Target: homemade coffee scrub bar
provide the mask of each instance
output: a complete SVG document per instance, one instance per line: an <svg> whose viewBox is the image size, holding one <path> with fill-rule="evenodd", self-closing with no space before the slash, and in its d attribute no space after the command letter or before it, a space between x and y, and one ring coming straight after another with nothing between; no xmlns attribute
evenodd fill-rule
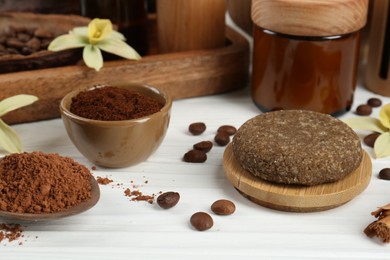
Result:
<svg viewBox="0 0 390 260"><path fill-rule="evenodd" d="M240 127L233 139L233 150L235 158L244 169L256 176L268 181L285 184L315 185L339 180L356 169L360 165L362 158L362 151L359 138L352 129L339 120L330 116L316 112L297 110L280 110L259 115L249 120Z"/></svg>

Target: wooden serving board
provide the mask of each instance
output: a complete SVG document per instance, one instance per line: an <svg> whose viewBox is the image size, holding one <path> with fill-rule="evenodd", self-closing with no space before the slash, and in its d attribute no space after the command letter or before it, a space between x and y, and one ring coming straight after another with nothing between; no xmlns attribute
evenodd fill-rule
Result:
<svg viewBox="0 0 390 260"><path fill-rule="evenodd" d="M367 153L363 151L363 157L361 165L353 172L340 181L312 186L288 185L275 184L261 179L253 175L242 168L234 157L231 144L229 144L225 150L223 158L223 164L226 177L241 194L257 204L270 208L283 211L296 212L310 212L327 210L337 207L346 203L365 190L371 180L372 166L371 159Z"/></svg>
<svg viewBox="0 0 390 260"><path fill-rule="evenodd" d="M162 54L153 53L144 57L139 61L124 60L106 61L103 68L98 72L83 65L79 65L3 74L0 75L0 100L16 94L30 94L38 96L39 100L31 105L8 113L1 119L11 124L41 120L60 117L59 108L60 100L69 92L80 87L91 86L97 84L115 84L115 82L125 82L144 83L153 85L165 91L175 99L203 96L225 92L245 87L249 78L249 43L243 36L231 28L226 26L226 45L220 48ZM153 39L153 35L149 38Z"/></svg>

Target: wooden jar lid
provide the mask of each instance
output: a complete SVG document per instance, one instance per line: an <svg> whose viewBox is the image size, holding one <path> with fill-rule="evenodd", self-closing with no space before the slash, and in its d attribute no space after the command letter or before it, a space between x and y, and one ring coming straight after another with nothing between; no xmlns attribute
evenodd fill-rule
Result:
<svg viewBox="0 0 390 260"><path fill-rule="evenodd" d="M348 202L357 196L366 189L370 182L372 174L372 165L370 156L364 151L362 161L358 168L339 181L310 186L292 185L286 185L269 182L255 176L244 169L241 166L234 156L231 143L226 148L223 157L223 165L226 177L237 190L244 196L257 204L273 209L291 212L313 212L331 209L342 205Z"/></svg>
<svg viewBox="0 0 390 260"><path fill-rule="evenodd" d="M360 30L365 25L366 21L368 6L368 0L252 0L252 19L254 23L260 27L276 32L285 34L301 36L332 36L350 33Z"/></svg>

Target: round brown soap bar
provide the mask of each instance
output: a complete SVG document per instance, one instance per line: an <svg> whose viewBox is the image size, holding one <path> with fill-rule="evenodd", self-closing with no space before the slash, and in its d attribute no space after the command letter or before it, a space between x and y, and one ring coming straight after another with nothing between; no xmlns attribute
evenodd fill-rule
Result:
<svg viewBox="0 0 390 260"><path fill-rule="evenodd" d="M272 182L288 184L315 185L339 180L355 170L360 165L362 158L362 150L359 138L351 128L341 121L328 115L315 112L299 110L280 110L259 115L245 122L238 130L233 139L232 145L234 156L242 167L250 173L263 179Z"/></svg>

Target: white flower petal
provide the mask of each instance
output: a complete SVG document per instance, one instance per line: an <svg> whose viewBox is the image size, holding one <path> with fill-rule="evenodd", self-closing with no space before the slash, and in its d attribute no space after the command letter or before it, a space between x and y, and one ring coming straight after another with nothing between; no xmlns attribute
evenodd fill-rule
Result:
<svg viewBox="0 0 390 260"><path fill-rule="evenodd" d="M31 104L38 100L38 98L37 97L32 95L20 94L3 99L0 103L0 116L2 116L7 113L11 111Z"/></svg>
<svg viewBox="0 0 390 260"><path fill-rule="evenodd" d="M72 29L69 33L70 34L75 34L81 36L87 36L88 34L88 27L76 27Z"/></svg>
<svg viewBox="0 0 390 260"><path fill-rule="evenodd" d="M353 129L365 130L369 130L380 133L383 133L387 131L386 127L384 127L378 119L365 116L367 117L359 117L343 119L341 120L344 122Z"/></svg>
<svg viewBox="0 0 390 260"><path fill-rule="evenodd" d="M390 155L390 132L388 132L381 134L376 140L374 146L374 151L377 158L385 157Z"/></svg>
<svg viewBox="0 0 390 260"><path fill-rule="evenodd" d="M115 31L113 30L107 37L107 38L112 39L118 39L124 41L126 40L125 36L121 33L117 31Z"/></svg>
<svg viewBox="0 0 390 260"><path fill-rule="evenodd" d="M5 124L3 120L0 119L0 146L4 148L7 152L12 153L21 153L22 151L22 147L20 139L17 133L10 127L6 124Z"/></svg>
<svg viewBox="0 0 390 260"><path fill-rule="evenodd" d="M103 65L103 57L101 52L100 49L93 45L88 45L84 47L83 54L83 59L85 63L88 67L93 68L97 71L99 71Z"/></svg>
<svg viewBox="0 0 390 260"><path fill-rule="evenodd" d="M112 39L107 39L102 41L95 45L99 48L104 51L120 56L124 58L137 60L141 59L141 56L131 47L124 42L118 39L110 38Z"/></svg>
<svg viewBox="0 0 390 260"><path fill-rule="evenodd" d="M66 49L77 48L82 47L88 44L88 40L87 36L84 37L79 35L73 34L65 34L67 35L62 35L56 38L52 41L48 47L48 50L53 51L61 51Z"/></svg>

